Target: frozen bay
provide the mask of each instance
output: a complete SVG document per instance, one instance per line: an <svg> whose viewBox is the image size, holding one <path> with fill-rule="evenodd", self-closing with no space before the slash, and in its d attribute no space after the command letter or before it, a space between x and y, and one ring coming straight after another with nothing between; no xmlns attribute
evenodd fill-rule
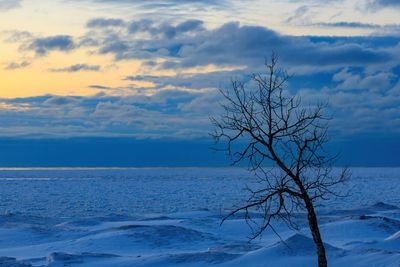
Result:
<svg viewBox="0 0 400 267"><path fill-rule="evenodd" d="M0 266L214 266L242 266L246 261L249 266L263 266L267 259L271 266L281 266L283 261L292 266L309 266L315 261L313 244L309 236L303 214L298 214L297 219L302 229L295 232L279 222L274 222L285 242L269 231L260 239L248 242L249 229L241 217L232 218L220 226L222 216L234 206L244 203L248 195L245 186L252 186L256 180L246 170L238 168L146 168L138 169L0 169L0 258ZM333 266L398 266L400 257L400 198L400 168L352 168L352 177L348 184L350 195L342 199L333 199L319 205L321 226L324 240L328 245L328 253Z"/></svg>

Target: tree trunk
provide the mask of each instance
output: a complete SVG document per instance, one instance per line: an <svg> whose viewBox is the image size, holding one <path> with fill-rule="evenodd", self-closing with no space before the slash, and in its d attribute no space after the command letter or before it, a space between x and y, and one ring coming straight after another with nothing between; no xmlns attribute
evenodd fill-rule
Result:
<svg viewBox="0 0 400 267"><path fill-rule="evenodd" d="M320 233L316 214L314 208L313 204L307 194L304 198L305 205L308 213L308 217L309 227L313 237L314 242L316 246L318 258L318 267L328 267L325 249Z"/></svg>

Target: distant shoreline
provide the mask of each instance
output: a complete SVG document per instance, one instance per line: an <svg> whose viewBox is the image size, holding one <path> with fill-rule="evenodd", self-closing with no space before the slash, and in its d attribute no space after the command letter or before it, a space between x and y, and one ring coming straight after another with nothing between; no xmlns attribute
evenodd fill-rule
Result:
<svg viewBox="0 0 400 267"><path fill-rule="evenodd" d="M207 169L211 170L215 169L219 170L228 169L238 169L242 170L247 168L246 167L238 166L141 166L137 167L0 167L0 171L15 171L44 170L42 171L50 170L48 171L54 170L79 171L79 170L83 171L98 170L188 170L192 169L194 170L198 169L207 170ZM396 169L400 168L400 166L349 166L350 169ZM344 166L336 166L333 168L341 168Z"/></svg>

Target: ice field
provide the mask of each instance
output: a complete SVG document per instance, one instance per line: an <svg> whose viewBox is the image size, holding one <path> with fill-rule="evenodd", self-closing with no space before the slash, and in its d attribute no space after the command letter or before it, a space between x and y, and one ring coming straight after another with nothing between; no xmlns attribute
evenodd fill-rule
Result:
<svg viewBox="0 0 400 267"><path fill-rule="evenodd" d="M295 215L295 220L301 227L301 231L295 231L278 221L273 222L281 236L282 240L269 230L260 238L249 242L250 229L241 216L231 218L221 225L221 219L230 209L245 202L248 195L245 186L253 186L256 180L246 170L238 168L144 168L137 169L0 169L0 266L316 266L316 259L314 245L308 231L305 215L301 213ZM399 266L400 262L400 168L353 168L351 179L346 187L351 191L347 198L334 199L321 203L318 207L321 232L326 245L330 266Z"/></svg>

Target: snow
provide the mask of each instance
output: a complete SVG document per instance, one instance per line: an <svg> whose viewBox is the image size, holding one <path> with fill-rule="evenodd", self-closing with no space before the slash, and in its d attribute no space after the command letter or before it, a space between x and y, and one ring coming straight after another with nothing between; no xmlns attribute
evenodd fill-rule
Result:
<svg viewBox="0 0 400 267"><path fill-rule="evenodd" d="M185 168L178 169L0 169L0 266L190 266L316 266L315 247L307 227L305 214L296 214L296 221L302 228L297 232L278 221L273 222L274 228L280 233L280 238L268 229L261 238L249 242L250 229L241 216L232 217L221 225L221 219L229 210L245 201L248 193L243 188L254 185L255 179L243 169L235 168L204 169L200 168ZM330 200L319 205L318 210L321 231L327 251L330 266L400 266L400 195L400 168L354 168L352 177L346 188L351 188L349 197Z"/></svg>

